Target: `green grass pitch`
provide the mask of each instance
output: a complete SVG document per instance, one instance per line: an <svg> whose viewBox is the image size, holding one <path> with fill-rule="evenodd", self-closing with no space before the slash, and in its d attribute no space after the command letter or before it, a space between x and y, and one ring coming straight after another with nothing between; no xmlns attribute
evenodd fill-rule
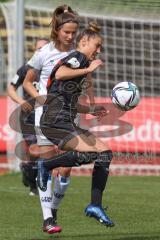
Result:
<svg viewBox="0 0 160 240"><path fill-rule="evenodd" d="M103 226L98 222L91 218L86 217L84 214L84 208L89 203L90 195L90 177L72 177L71 183L64 200L59 211L58 218L59 225L62 225L63 229L62 233L55 235L49 235L41 231L42 219L38 196L32 197L28 195L28 188L23 187L20 174L8 174L0 177L0 240L50 240L54 239L65 240L134 240L156 240L160 239L160 177L114 177L110 177L107 191L105 191L103 200L104 204L109 206L107 213L115 223L115 228L107 228Z"/></svg>

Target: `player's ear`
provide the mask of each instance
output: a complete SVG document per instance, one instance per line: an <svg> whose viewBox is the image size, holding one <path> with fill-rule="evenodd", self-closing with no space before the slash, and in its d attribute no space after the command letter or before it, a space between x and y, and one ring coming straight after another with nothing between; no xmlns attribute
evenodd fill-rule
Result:
<svg viewBox="0 0 160 240"><path fill-rule="evenodd" d="M83 36L83 39L82 37L81 42L82 46L85 46L87 42L87 36Z"/></svg>

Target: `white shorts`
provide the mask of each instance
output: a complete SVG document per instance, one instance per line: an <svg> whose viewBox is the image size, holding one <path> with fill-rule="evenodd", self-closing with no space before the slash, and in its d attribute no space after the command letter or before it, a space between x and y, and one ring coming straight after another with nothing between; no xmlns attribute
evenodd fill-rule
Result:
<svg viewBox="0 0 160 240"><path fill-rule="evenodd" d="M35 129L37 141L37 145L42 146L46 146L55 145L45 137L42 132L39 126L35 126Z"/></svg>
<svg viewBox="0 0 160 240"><path fill-rule="evenodd" d="M35 129L37 141L37 145L42 146L46 146L55 145L50 141L48 141L50 140L46 138L42 132L40 127L39 125L41 116L43 112L43 108L42 106L37 108L36 107L35 114L35 125L36 123ZM77 116L75 120L74 121L77 126L79 125L80 117L80 116L78 113Z"/></svg>

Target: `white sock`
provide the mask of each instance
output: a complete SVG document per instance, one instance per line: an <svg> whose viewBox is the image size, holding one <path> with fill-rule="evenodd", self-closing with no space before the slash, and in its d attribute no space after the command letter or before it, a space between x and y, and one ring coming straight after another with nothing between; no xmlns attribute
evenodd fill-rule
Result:
<svg viewBox="0 0 160 240"><path fill-rule="evenodd" d="M43 216L44 221L45 220L50 217L52 217L51 207L52 201L52 178L50 174L47 184L47 190L44 192L42 191L38 188L40 200Z"/></svg>
<svg viewBox="0 0 160 240"><path fill-rule="evenodd" d="M70 181L70 177L62 177L59 173L58 176L55 177L54 184L54 192L52 198L52 209L58 209L59 206L64 196L65 192L67 189L69 185Z"/></svg>

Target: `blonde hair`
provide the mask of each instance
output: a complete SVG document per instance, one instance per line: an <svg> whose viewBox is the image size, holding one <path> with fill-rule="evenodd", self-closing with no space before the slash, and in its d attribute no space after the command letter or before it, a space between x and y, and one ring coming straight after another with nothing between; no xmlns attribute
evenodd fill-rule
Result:
<svg viewBox="0 0 160 240"><path fill-rule="evenodd" d="M95 22L90 22L89 24L89 28L87 29L91 29L90 30L96 33L99 33L101 29L101 27Z"/></svg>
<svg viewBox="0 0 160 240"><path fill-rule="evenodd" d="M88 37L88 39L92 37L93 37L97 36L101 38L100 30L101 30L100 26L95 22L90 22L89 25L89 27L85 29L81 32L80 33L77 37L76 44L78 44L83 37L86 36Z"/></svg>

